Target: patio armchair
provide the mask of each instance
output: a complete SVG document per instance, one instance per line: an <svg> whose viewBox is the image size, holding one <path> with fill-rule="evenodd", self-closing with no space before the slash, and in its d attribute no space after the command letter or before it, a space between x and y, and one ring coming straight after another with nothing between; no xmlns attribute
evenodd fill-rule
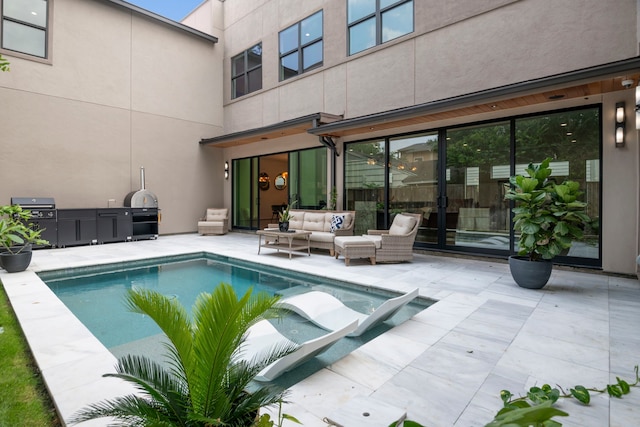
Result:
<svg viewBox="0 0 640 427"><path fill-rule="evenodd" d="M228 212L228 208L207 208L205 217L200 219L198 222L198 233L201 235L222 235L227 233L229 227Z"/></svg>
<svg viewBox="0 0 640 427"><path fill-rule="evenodd" d="M404 212L396 215L389 230L369 230L364 237L374 242L375 246L375 262L394 262L411 261L413 256L413 246L421 222L422 214L408 213Z"/></svg>

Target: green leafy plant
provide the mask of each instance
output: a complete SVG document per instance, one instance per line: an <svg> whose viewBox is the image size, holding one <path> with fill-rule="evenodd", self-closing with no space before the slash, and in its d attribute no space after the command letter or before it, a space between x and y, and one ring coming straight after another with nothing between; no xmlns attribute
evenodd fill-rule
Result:
<svg viewBox="0 0 640 427"><path fill-rule="evenodd" d="M281 403L285 392L268 385L262 385L248 391L253 379L263 368L292 351L291 346L274 346L270 351L247 362L238 357L242 351L249 327L261 320L277 316L278 312L273 306L278 299L262 292L252 296L251 288L240 299L229 284L221 283L211 294L203 293L197 298L190 316L178 301L150 289L129 290L126 301L132 311L149 316L161 329L168 339L167 350L168 368L144 356L128 355L119 359L115 372L103 375L121 379L132 384L138 393L93 404L75 414L72 419L73 423L104 417L114 417L124 425L151 426L230 426L234 427L259 426L271 426L273 422L268 416L257 417L260 408ZM290 417L279 414L279 422Z"/></svg>
<svg viewBox="0 0 640 427"><path fill-rule="evenodd" d="M607 393L610 397L621 398L630 392L633 387L638 387L640 383L639 368L637 364L634 368L635 374L635 382L631 383L616 376L616 383L608 384L602 388L587 388L581 385L577 385L566 391L561 387L554 388L545 383L542 387L535 386L530 388L525 397L516 397L508 390L500 391L500 397L503 402L503 408L498 411L493 421L485 425L485 427L562 427L561 423L551 418L558 416L568 416L569 414L552 406L561 398L574 398L587 407L591 400L591 393ZM404 420L404 424L394 423L388 427L424 427L413 421Z"/></svg>
<svg viewBox="0 0 640 427"><path fill-rule="evenodd" d="M288 414L282 412L282 402L279 402L279 405L277 422L271 419L271 416L268 414L264 414L260 416L260 417L253 427L282 427L284 420L287 420L298 424L302 423L294 417Z"/></svg>
<svg viewBox="0 0 640 427"><path fill-rule="evenodd" d="M635 382L630 383L616 376L616 383L608 384L603 388L587 388L581 385L577 385L566 390L559 386L555 388L546 383L541 387L535 386L530 388L525 397L516 397L508 390L500 391L500 397L503 402L503 407L492 422L485 427L558 427L562 424L550 418L557 416L567 416L567 413L551 406L561 398L574 398L585 406L589 405L591 398L591 393L606 393L611 397L620 398L629 393L632 387L637 387L640 382L638 366L634 366L635 374Z"/></svg>
<svg viewBox="0 0 640 427"><path fill-rule="evenodd" d="M526 170L526 175L515 175L510 178L511 188L506 195L506 199L514 201L516 205L512 210L515 215L513 219L515 231L520 233L518 242L519 248L518 256L528 256L529 260L544 259L551 259L572 246L573 240L579 240L583 238L583 229L592 222L585 211L586 203L578 200L582 193L579 188L579 182L567 180L558 185L549 178L552 170L549 166L552 158L547 158L538 165L529 164Z"/></svg>
<svg viewBox="0 0 640 427"><path fill-rule="evenodd" d="M293 201L286 206L283 210L279 212L278 216L279 218L279 222L288 222L293 217L290 213L290 208L296 204L298 200L294 201Z"/></svg>
<svg viewBox="0 0 640 427"><path fill-rule="evenodd" d="M34 230L28 221L31 218L30 211L24 210L18 205L6 205L0 207L0 246L3 251L14 254L20 253L30 244L46 245L50 242L41 238L42 229Z"/></svg>
<svg viewBox="0 0 640 427"><path fill-rule="evenodd" d="M336 210L337 208L337 190L335 186L333 186L331 191L330 194L330 200L329 209L332 210Z"/></svg>
<svg viewBox="0 0 640 427"><path fill-rule="evenodd" d="M8 61L5 58L4 59L0 53L0 71L6 72L10 71L10 65Z"/></svg>

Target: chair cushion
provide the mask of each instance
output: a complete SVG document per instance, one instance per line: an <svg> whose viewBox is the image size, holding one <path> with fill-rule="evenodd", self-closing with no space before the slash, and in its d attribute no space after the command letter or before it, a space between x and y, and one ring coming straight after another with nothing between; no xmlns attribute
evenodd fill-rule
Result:
<svg viewBox="0 0 640 427"><path fill-rule="evenodd" d="M223 227L224 225L224 221L198 221L197 225L199 226L197 227L211 227L216 226Z"/></svg>
<svg viewBox="0 0 640 427"><path fill-rule="evenodd" d="M404 215L400 214L397 214L394 219L392 225L389 230L389 235L405 235L411 232L414 226L416 221L414 217Z"/></svg>
<svg viewBox="0 0 640 427"><path fill-rule="evenodd" d="M220 209L208 208L206 214L206 221L208 221L223 220L227 218L227 214L228 210L226 208Z"/></svg>
<svg viewBox="0 0 640 427"><path fill-rule="evenodd" d="M374 243L376 249L380 249L381 248L382 236L380 235L363 235L362 237Z"/></svg>
<svg viewBox="0 0 640 427"><path fill-rule="evenodd" d="M346 214L332 214L331 218L330 227L330 232L333 233L337 230L342 228L344 224Z"/></svg>

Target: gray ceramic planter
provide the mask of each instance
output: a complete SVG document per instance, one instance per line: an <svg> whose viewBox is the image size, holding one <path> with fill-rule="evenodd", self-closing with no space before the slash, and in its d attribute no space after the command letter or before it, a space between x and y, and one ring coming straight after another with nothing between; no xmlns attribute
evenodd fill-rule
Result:
<svg viewBox="0 0 640 427"><path fill-rule="evenodd" d="M541 289L546 285L550 277L552 270L552 262L549 260L544 260L530 261L528 257L514 256L509 256L509 265L512 276L516 283L521 287L529 289Z"/></svg>

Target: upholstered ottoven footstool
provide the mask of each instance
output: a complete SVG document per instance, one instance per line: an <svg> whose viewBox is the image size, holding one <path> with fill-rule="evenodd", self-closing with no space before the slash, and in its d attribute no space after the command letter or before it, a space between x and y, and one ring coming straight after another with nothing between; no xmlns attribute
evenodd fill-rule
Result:
<svg viewBox="0 0 640 427"><path fill-rule="evenodd" d="M348 266L350 259L369 258L372 265L375 265L375 243L371 240L361 236L336 236L334 239L334 250L336 260L341 253L345 259L345 265Z"/></svg>

